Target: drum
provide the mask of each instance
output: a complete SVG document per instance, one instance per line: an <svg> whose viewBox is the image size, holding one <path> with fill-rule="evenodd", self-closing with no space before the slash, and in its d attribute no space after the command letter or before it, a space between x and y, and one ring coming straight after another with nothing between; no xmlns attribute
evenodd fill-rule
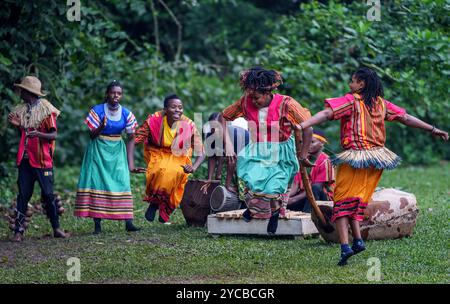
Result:
<svg viewBox="0 0 450 304"><path fill-rule="evenodd" d="M241 208L241 202L238 198L237 194L229 191L223 186L219 186L214 189L211 195L210 202L210 206L212 211L217 212L222 212L236 210Z"/></svg>
<svg viewBox="0 0 450 304"><path fill-rule="evenodd" d="M371 240L394 239L405 237L411 235L416 224L417 215L419 211L417 204L416 198L413 194L397 190L397 189L388 188L379 190L374 193L366 209L364 219L360 224L361 234L362 238L366 240ZM313 211L312 219L324 240L337 243L340 241L334 224L332 223L335 229L332 233L325 232L320 226L317 218ZM327 219L331 218L333 202L317 202L322 212ZM351 231L349 228L349 241L352 241Z"/></svg>
<svg viewBox="0 0 450 304"><path fill-rule="evenodd" d="M180 204L181 209L184 217L188 226L203 227L205 226L207 220L207 216L211 213L210 205L210 201L211 195L214 189L220 185L220 181L212 181L210 185L206 194L201 189L207 182L203 180L189 180L186 185L182 200Z"/></svg>

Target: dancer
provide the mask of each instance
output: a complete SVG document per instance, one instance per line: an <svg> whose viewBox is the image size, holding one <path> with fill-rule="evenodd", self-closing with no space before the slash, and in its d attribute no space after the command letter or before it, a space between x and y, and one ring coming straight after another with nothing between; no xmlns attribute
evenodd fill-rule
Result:
<svg viewBox="0 0 450 304"><path fill-rule="evenodd" d="M94 234L101 233L101 219L118 220L124 220L126 231L133 232L140 230L133 225L133 199L130 184L130 173L145 173L145 168L134 168L134 135L137 124L135 117L132 112L120 104L123 94L122 85L117 81L113 81L106 88L105 102L94 106L90 111L85 121L90 131L91 138L83 159L78 185L74 215L80 217L89 217L94 219ZM128 136L126 147L121 135L124 130Z"/></svg>
<svg viewBox="0 0 450 304"><path fill-rule="evenodd" d="M8 120L12 125L20 130L21 136L17 155L18 177L18 183L19 193L17 197L17 217L15 221L14 237L11 240L15 242L20 242L23 240L25 217L29 201L32 196L35 182L37 181L41 189L41 194L46 212L52 226L54 237L63 238L69 236L60 229L59 218L53 190L54 175L53 174L53 159L55 148L55 141L57 137L57 127L56 120L60 113L48 100L43 98L46 95L41 92L41 83L39 79L33 76L25 76L19 84L14 84L20 91L20 96L24 103L15 108L8 116Z"/></svg>
<svg viewBox="0 0 450 304"><path fill-rule="evenodd" d="M251 141L237 156L237 175L244 181L246 189L245 199L248 208L243 214L244 221L249 221L253 218L270 219L266 230L270 234L274 234L277 229L279 215L284 216L288 198L288 187L299 170L299 160L306 166L312 166L307 159L307 154L312 136L312 128L305 128L300 139L298 132L292 135L293 127L309 118L311 113L291 97L275 93L274 91L282 82L281 76L278 72L260 67L253 67L241 73L240 84L244 94L238 101L223 110L220 120L225 130L225 121L230 121L243 116L248 122ZM228 132L225 132L226 146L226 153L231 163L235 160L235 155ZM301 149L295 146L302 141Z"/></svg>
<svg viewBox="0 0 450 304"><path fill-rule="evenodd" d="M144 200L150 203L144 217L149 221L153 221L157 210L159 210L159 223L170 224L170 216L181 202L189 174L194 173L205 159L201 137L193 121L183 115L183 103L177 95L172 94L165 97L163 110L150 115L138 129L136 137L136 144L144 143L144 158L147 165L146 180L146 196ZM191 158L194 151L197 158L192 166Z"/></svg>
<svg viewBox="0 0 450 304"><path fill-rule="evenodd" d="M361 237L359 222L363 220L364 212L369 201L380 179L384 169L393 169L399 165L400 159L397 155L385 147L386 136L385 131L385 121L397 121L407 126L423 129L435 136L448 140L448 133L437 128L409 114L405 110L384 99L383 87L381 81L376 72L368 68L360 68L353 74L349 85L351 92L342 97L325 99L325 109L299 125L299 129L308 128L330 120L341 120L341 144L344 151L337 156L333 163L338 165L334 198L333 214L331 220L336 223L341 245L341 255L338 265L343 266L351 256L365 250L365 245ZM353 245L350 249L348 243L348 227L349 223L352 229L353 239Z"/></svg>

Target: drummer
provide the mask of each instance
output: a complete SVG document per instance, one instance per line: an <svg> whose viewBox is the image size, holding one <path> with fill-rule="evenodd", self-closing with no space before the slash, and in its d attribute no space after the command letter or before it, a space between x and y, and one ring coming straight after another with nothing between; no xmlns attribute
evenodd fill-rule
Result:
<svg viewBox="0 0 450 304"><path fill-rule="evenodd" d="M208 180L221 180L224 161L226 162L226 167L225 188L229 191L243 195L243 191L239 191L239 183L236 172L236 164L231 164L226 161L224 155L224 136L222 136L222 126L218 120L220 114L216 112L209 115L208 123L203 130L206 132L205 143L206 154L208 157ZM233 143L234 153L237 155L249 142L249 133L247 129L247 121L242 118L238 118L230 124L227 124L228 132ZM242 196L241 200L244 200Z"/></svg>
<svg viewBox="0 0 450 304"><path fill-rule="evenodd" d="M310 177L313 193L316 200L325 201L332 201L335 182L335 175L334 170L329 157L324 151L324 145L328 142L323 132L319 130L314 129L312 142L310 146L308 159L315 165L311 170ZM311 205L306 196L306 192L304 188L300 172L295 176L289 195L287 209L301 212L311 213Z"/></svg>

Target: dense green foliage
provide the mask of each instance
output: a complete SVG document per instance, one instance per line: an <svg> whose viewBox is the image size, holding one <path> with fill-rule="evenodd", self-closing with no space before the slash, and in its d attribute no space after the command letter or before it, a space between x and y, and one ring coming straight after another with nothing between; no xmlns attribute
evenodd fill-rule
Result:
<svg viewBox="0 0 450 304"><path fill-rule="evenodd" d="M134 112L140 122L151 112L160 108L163 96L170 92L177 92L185 102L185 111L191 118L196 111L208 116L212 111L220 110L240 96L240 90L237 84L238 73L244 68L257 64L282 70L286 83L280 91L292 96L315 112L321 109L323 98L340 95L347 91L347 81L351 72L361 64L375 68L383 78L387 99L407 108L410 113L444 128L450 125L447 78L449 73L448 49L449 1L382 1L381 22L371 22L366 19L367 5L361 1L257 1L185 0L81 1L81 22L69 22L66 17L68 7L65 1L8 1L0 2L0 118L2 122L0 126L0 177L10 173L18 140L16 132L7 125L7 115L14 105L20 102L12 85L28 74L38 75L48 93L48 99L63 111L59 123L56 157L57 165L70 164L79 165L88 139L83 121L89 107L102 101L106 84L116 78L125 85L124 103ZM431 163L443 158L450 159L450 147L431 138L428 134L396 125L389 128L388 145L410 163ZM333 139L332 150L338 150L338 123L331 123L326 128Z"/></svg>

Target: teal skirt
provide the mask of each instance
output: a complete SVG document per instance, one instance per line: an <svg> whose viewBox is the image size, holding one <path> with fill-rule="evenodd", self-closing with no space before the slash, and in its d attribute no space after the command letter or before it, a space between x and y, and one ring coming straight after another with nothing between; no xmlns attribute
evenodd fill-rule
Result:
<svg viewBox="0 0 450 304"><path fill-rule="evenodd" d="M130 184L130 177L125 144L121 137L105 136L102 135L90 141L84 156L79 179L75 207L74 215L80 217L86 217L118 220L133 219L133 199Z"/></svg>
<svg viewBox="0 0 450 304"><path fill-rule="evenodd" d="M281 208L281 214L283 214L288 199L287 194L288 189L299 169L299 164L297 158L294 138L292 135L286 142L254 142L249 144L238 154L237 165L237 176L244 181L246 189L246 203L254 217L265 218L269 218L272 212L277 209Z"/></svg>
<svg viewBox="0 0 450 304"><path fill-rule="evenodd" d="M245 183L247 188L254 193L269 194L281 194L286 193L289 185L299 170L299 164L297 158L294 138L291 136L286 142L255 142L248 145L238 154L237 167L237 171L238 177L242 179Z"/></svg>

